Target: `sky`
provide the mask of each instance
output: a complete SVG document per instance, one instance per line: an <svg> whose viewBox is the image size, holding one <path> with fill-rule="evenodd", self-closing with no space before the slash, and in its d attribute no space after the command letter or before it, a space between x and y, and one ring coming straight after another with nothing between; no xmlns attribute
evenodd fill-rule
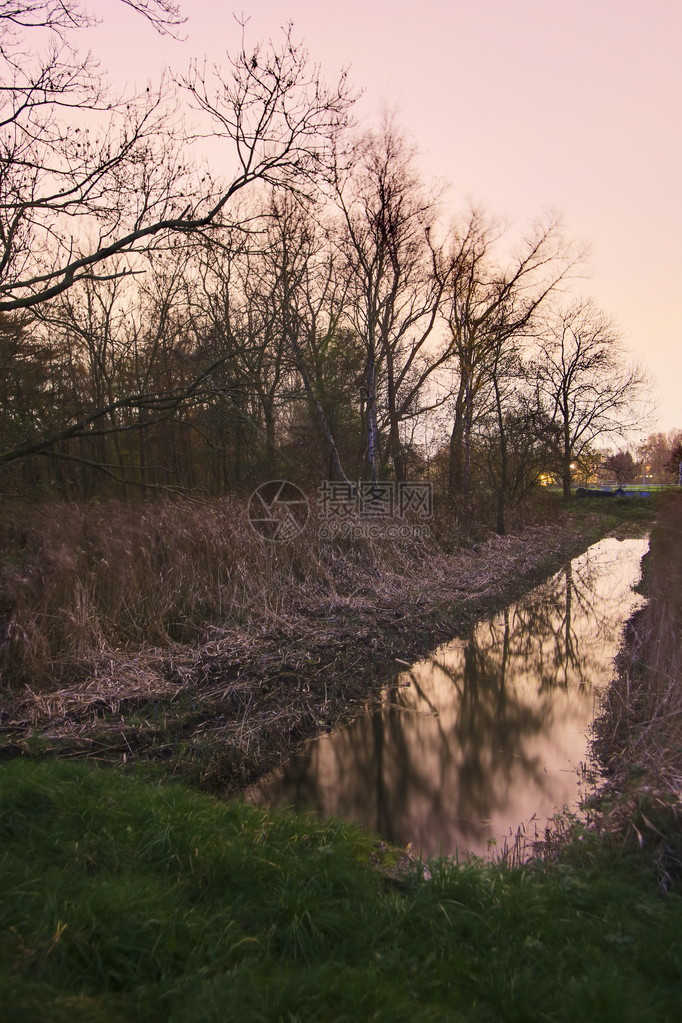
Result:
<svg viewBox="0 0 682 1023"><path fill-rule="evenodd" d="M394 111L399 128L415 143L425 178L449 182L453 216L473 202L520 229L549 209L560 216L567 237L588 245L587 278L580 282L580 293L592 296L617 324L634 359L643 364L654 384L655 411L646 432L682 428L682 260L679 253L682 218L682 3L677 0L459 0L349 0L337 6L316 0L241 0L251 40L276 37L287 20L332 82L342 67L349 68L351 83L363 91L355 112L361 123L374 124L384 108ZM132 11L113 0L93 0L85 5L103 21L100 26L83 34L81 46L91 48L114 83L140 84L156 79L165 65L182 72L194 56L221 64L226 51L238 48L240 31L225 0L184 0L184 40L162 39Z"/></svg>

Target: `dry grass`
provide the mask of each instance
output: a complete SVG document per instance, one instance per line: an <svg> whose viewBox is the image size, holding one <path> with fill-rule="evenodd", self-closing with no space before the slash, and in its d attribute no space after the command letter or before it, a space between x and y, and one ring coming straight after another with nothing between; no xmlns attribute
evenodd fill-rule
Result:
<svg viewBox="0 0 682 1023"><path fill-rule="evenodd" d="M466 561L478 548L455 524L435 522L432 539L321 540L314 523L290 543L274 544L263 540L249 527L244 502L226 498L205 504L167 501L138 505L117 501L90 503L54 503L5 509L0 515L0 688L29 687L38 691L59 688L64 679L119 675L130 654L204 645L235 630L257 636L269 628L336 603L389 600L412 578L430 576L435 585L449 574L448 556L456 552ZM494 572L481 577L481 588L493 580Z"/></svg>
<svg viewBox="0 0 682 1023"><path fill-rule="evenodd" d="M631 619L626 634L626 645L618 659L618 675L607 692L595 730L594 750L608 778L597 800L597 827L601 832L634 837L641 846L653 850L663 885L667 886L674 875L682 876L682 501L678 495L670 495L663 505L652 534L650 552L645 561L644 586L649 602Z"/></svg>
<svg viewBox="0 0 682 1023"><path fill-rule="evenodd" d="M243 503L227 499L205 504L169 501L139 506L114 501L92 504L64 503L13 509L0 524L3 563L0 572L0 612L3 624L0 663L5 686L50 687L83 668L120 660L120 652L207 642L213 629L238 628L257 631L287 615L298 606L372 590L373 581L400 572L429 554L424 541L327 544L318 541L312 528L288 544L267 544L250 529Z"/></svg>
<svg viewBox="0 0 682 1023"><path fill-rule="evenodd" d="M486 612L501 607L595 539L595 524L540 526L506 538L491 535L475 543L436 523L436 538L328 543L318 539L314 527L289 544L269 545L252 532L239 502L223 501L208 505L169 503L133 507L119 503L50 506L41 517L34 508L3 524L5 557L1 588L5 616L3 654L5 708L0 717L7 753L20 748L121 758L140 755L168 758L210 787L236 789L272 766L305 737L355 715L375 685L386 681L401 666L456 633Z"/></svg>

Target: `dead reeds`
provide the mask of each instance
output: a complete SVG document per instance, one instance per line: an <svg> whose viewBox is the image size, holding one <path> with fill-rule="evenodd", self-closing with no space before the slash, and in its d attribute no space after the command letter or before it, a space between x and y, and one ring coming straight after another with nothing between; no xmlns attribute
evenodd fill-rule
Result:
<svg viewBox="0 0 682 1023"><path fill-rule="evenodd" d="M252 532L240 502L222 501L207 505L171 502L137 507L115 503L50 507L41 519L35 511L3 523L6 556L2 579L4 621L2 729L6 756L21 750L121 758L144 756L167 759L211 788L235 791L275 764L304 738L353 717L376 688L407 663L516 597L594 539L585 528L539 526L518 535L464 541L436 521L432 538L321 541L314 526L289 544L268 544Z"/></svg>
<svg viewBox="0 0 682 1023"><path fill-rule="evenodd" d="M168 500L139 505L118 501L45 504L6 509L0 518L0 688L59 689L65 678L96 677L110 661L118 672L125 655L208 644L218 635L235 630L254 634L340 601L392 601L407 579L421 577L426 588L448 574L448 555L455 551L467 561L466 545L456 527L434 522L432 537L321 540L313 520L304 533L286 543L267 543L250 528L244 502L228 498L204 503ZM480 590L494 577L481 566Z"/></svg>

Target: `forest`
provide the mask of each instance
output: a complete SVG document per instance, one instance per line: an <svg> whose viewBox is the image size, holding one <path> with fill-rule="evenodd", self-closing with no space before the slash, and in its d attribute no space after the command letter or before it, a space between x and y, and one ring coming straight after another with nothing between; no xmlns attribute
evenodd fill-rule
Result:
<svg viewBox="0 0 682 1023"><path fill-rule="evenodd" d="M109 94L70 47L77 7L27 4L25 16L3 14L6 58L14 79L4 98L0 284L0 454L4 494L74 498L178 491L199 496L247 493L266 479L285 478L308 487L322 480L428 479L459 515L471 515L473 496L489 495L498 531L505 532L505 509L522 501L539 482L557 482L568 497L576 479L591 479L610 445L646 421L646 374L630 358L616 326L592 300L579 294L585 255L548 215L512 228L481 208L458 208L444 188L427 181L414 146L388 112L373 129L352 122L352 91L345 77L329 88L289 30L267 47L246 43L226 67L210 73L193 63L186 75L123 102ZM60 41L42 66L20 54L23 39L39 29ZM138 5L162 32L174 30L173 4ZM681 438L671 434L658 478L675 482L674 450ZM170 111L171 99L188 107L180 124ZM199 136L210 139L202 159L192 157ZM215 175L229 158L233 178Z"/></svg>

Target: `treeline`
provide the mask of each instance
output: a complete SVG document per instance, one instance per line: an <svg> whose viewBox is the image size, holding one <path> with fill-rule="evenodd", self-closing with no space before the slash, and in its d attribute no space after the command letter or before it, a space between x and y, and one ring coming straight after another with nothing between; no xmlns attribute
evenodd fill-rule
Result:
<svg viewBox="0 0 682 1023"><path fill-rule="evenodd" d="M415 154L393 124L355 138L352 163L337 162L310 199L265 188L242 203L231 227L177 234L96 278L83 280L33 310L4 315L0 325L0 438L4 493L54 493L71 498L163 488L210 494L247 492L261 481L282 476L307 485L323 479L430 479L464 511L481 490L494 495L500 532L506 506L523 498L542 477L555 476L569 493L576 467L590 457L596 439L630 424L644 382L638 369L628 366L618 333L590 301L567 302L562 284L575 274L579 259L554 222L537 223L513 246L498 224L479 210L470 210L448 223L444 197L427 188L416 168Z"/></svg>
<svg viewBox="0 0 682 1023"><path fill-rule="evenodd" d="M673 484L679 481L682 462L682 430L671 430L667 434L662 432L652 433L633 450L625 449L604 452L600 455L595 454L592 466L585 465L587 472L584 478L602 481L616 481L619 485L630 483Z"/></svg>
<svg viewBox="0 0 682 1023"><path fill-rule="evenodd" d="M5 494L56 494L69 498L175 489L206 495L248 491L259 481L280 476L302 481L431 478L464 515L478 493L494 499L500 532L506 507L524 496L544 474L561 480L565 493L598 439L632 426L644 379L627 361L617 331L589 301L570 299L569 282L582 274L579 255L547 218L513 241L484 211L449 211L445 194L426 185L411 148L389 117L378 130L358 133L350 121L354 95L344 72L329 86L289 28L268 44L250 42L244 20L223 63L210 69L200 61L137 94L115 95L90 57L75 52L76 36L91 21L82 4L19 0L0 14L0 60L8 83L0 98L3 128L0 149L0 489ZM126 6L162 33L173 33L182 19L175 2L125 0ZM30 45L37 27L51 43L43 52Z"/></svg>

